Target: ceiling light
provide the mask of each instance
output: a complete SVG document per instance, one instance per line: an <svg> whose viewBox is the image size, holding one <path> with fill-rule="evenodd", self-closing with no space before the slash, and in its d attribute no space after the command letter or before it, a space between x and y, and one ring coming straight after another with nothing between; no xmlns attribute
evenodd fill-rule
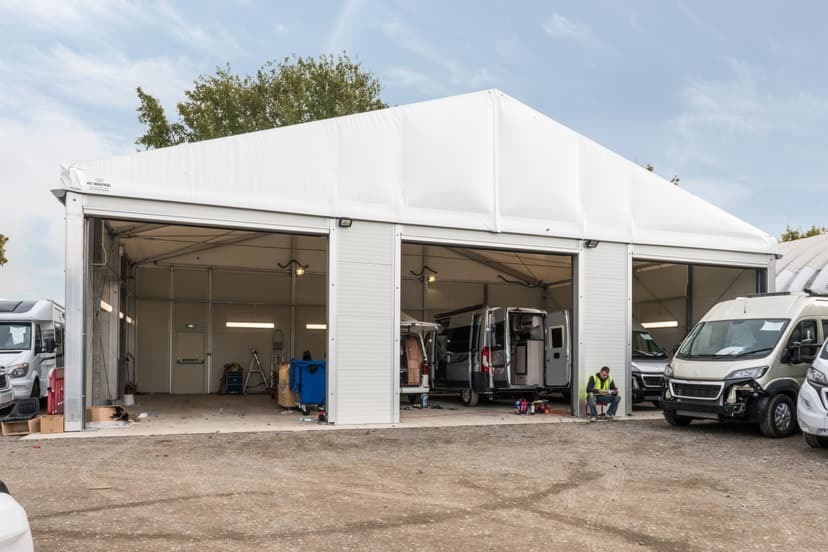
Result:
<svg viewBox="0 0 828 552"><path fill-rule="evenodd" d="M127 314L126 319L127 324L131 324L133 323L133 319L129 316Z"/></svg>
<svg viewBox="0 0 828 552"><path fill-rule="evenodd" d="M428 274L427 281L429 283L433 283L437 281L437 277L435 275L431 274L429 276Z"/></svg>
<svg viewBox="0 0 828 552"><path fill-rule="evenodd" d="M123 312L119 312L119 318L122 319L124 318L124 314Z"/></svg>
<svg viewBox="0 0 828 552"><path fill-rule="evenodd" d="M305 268L300 266L296 268L295 271L296 276L303 276L305 273Z"/></svg>
<svg viewBox="0 0 828 552"><path fill-rule="evenodd" d="M193 323L186 323L185 326L186 329L195 329L197 328L197 324Z"/></svg>
<svg viewBox="0 0 828 552"><path fill-rule="evenodd" d="M100 303L100 309L110 313L114 310L110 304L103 300L101 300Z"/></svg>
<svg viewBox="0 0 828 552"><path fill-rule="evenodd" d="M227 321L225 325L228 328L242 328L265 329L275 329L275 323L271 322L249 322L231 321Z"/></svg>
<svg viewBox="0 0 828 552"><path fill-rule="evenodd" d="M679 326L678 321L673 320L671 321L667 321L647 322L641 323L641 326L647 329L671 328L675 328Z"/></svg>
<svg viewBox="0 0 828 552"><path fill-rule="evenodd" d="M327 324L321 323L309 323L305 325L305 328L309 330L326 330L327 328Z"/></svg>

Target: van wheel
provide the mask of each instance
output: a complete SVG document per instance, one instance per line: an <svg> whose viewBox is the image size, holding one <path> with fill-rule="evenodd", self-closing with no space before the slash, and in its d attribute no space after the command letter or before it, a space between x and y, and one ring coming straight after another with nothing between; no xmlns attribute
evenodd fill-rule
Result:
<svg viewBox="0 0 828 552"><path fill-rule="evenodd" d="M693 418L676 414L676 412L672 410L664 410L663 413L665 420L672 426L680 427L687 426L692 422Z"/></svg>
<svg viewBox="0 0 828 552"><path fill-rule="evenodd" d="M464 405L472 407L477 405L479 400L479 394L474 390L469 388L462 391L461 396Z"/></svg>
<svg viewBox="0 0 828 552"><path fill-rule="evenodd" d="M39 380L36 379L32 385L31 398L40 398L40 385Z"/></svg>
<svg viewBox="0 0 828 552"><path fill-rule="evenodd" d="M782 393L772 396L759 416L760 429L764 436L775 438L784 438L792 435L797 431L796 413L793 400L788 396Z"/></svg>
<svg viewBox="0 0 828 552"><path fill-rule="evenodd" d="M823 437L807 433L803 433L806 442L810 447L815 448L828 448L828 437Z"/></svg>

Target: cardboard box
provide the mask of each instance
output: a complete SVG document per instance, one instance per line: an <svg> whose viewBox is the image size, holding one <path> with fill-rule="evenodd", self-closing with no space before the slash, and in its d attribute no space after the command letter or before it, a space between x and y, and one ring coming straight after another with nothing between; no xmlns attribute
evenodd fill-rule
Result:
<svg viewBox="0 0 828 552"><path fill-rule="evenodd" d="M288 408L295 408L297 405L297 398L295 393L290 390L290 383L289 379L290 375L290 364L283 364L279 366L278 376L277 395L278 404L283 407Z"/></svg>
<svg viewBox="0 0 828 552"><path fill-rule="evenodd" d="M54 415L41 416L40 431L42 434L63 433L64 431L64 415L58 414Z"/></svg>
<svg viewBox="0 0 828 552"><path fill-rule="evenodd" d="M40 416L29 420L7 422L2 422L2 435L5 436L27 435L27 434L40 432Z"/></svg>
<svg viewBox="0 0 828 552"><path fill-rule="evenodd" d="M420 342L418 336L405 336L406 363L407 373L407 385L419 386L421 383L421 368L424 358L420 346Z"/></svg>
<svg viewBox="0 0 828 552"><path fill-rule="evenodd" d="M112 421L115 414L116 416L116 407L112 406L94 406L86 408L86 422L99 422Z"/></svg>

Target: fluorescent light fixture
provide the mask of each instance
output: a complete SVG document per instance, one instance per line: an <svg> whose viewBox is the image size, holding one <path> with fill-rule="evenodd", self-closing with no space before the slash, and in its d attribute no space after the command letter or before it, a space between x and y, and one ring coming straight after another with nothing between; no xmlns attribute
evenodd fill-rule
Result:
<svg viewBox="0 0 828 552"><path fill-rule="evenodd" d="M305 273L305 268L300 266L296 268L295 271L296 276L303 276Z"/></svg>
<svg viewBox="0 0 828 552"><path fill-rule="evenodd" d="M186 323L185 326L186 329L195 329L197 328L197 324L193 323L189 322L191 323Z"/></svg>
<svg viewBox="0 0 828 552"><path fill-rule="evenodd" d="M266 329L275 329L275 323L271 322L247 322L231 321L227 321L225 325L228 328L243 328Z"/></svg>
<svg viewBox="0 0 828 552"><path fill-rule="evenodd" d="M667 321L647 322L641 323L641 326L647 329L670 328L675 328L679 326L678 321L673 320L671 321Z"/></svg>
<svg viewBox="0 0 828 552"><path fill-rule="evenodd" d="M126 320L127 324L133 324L133 320L130 316L126 316Z"/></svg>
<svg viewBox="0 0 828 552"><path fill-rule="evenodd" d="M112 306L108 303L103 300L100 301L100 306L101 310L111 313L113 310Z"/></svg>
<svg viewBox="0 0 828 552"><path fill-rule="evenodd" d="M311 330L326 330L327 328L327 324L323 323L307 323L305 326L306 329Z"/></svg>

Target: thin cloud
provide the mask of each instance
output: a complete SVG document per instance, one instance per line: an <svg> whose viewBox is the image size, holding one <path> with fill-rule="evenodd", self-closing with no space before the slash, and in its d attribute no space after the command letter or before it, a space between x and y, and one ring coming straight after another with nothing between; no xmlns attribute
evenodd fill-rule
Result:
<svg viewBox="0 0 828 552"><path fill-rule="evenodd" d="M611 50L607 44L598 37L589 25L572 21L561 15L556 13L547 18L541 26L544 32L549 35L556 38L571 41L583 45L606 51Z"/></svg>

